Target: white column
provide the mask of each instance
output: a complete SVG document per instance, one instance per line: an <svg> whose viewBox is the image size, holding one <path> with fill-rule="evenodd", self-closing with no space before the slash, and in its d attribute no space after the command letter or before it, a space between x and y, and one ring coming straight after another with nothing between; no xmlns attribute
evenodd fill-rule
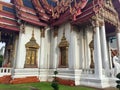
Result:
<svg viewBox="0 0 120 90"><path fill-rule="evenodd" d="M120 59L120 27L118 27L116 31L118 32L116 32L117 40L117 44L119 56Z"/></svg>
<svg viewBox="0 0 120 90"><path fill-rule="evenodd" d="M40 69L44 69L46 67L45 64L45 29L43 27L41 30L41 45L40 49L41 47L40 54Z"/></svg>
<svg viewBox="0 0 120 90"><path fill-rule="evenodd" d="M25 48L24 43L23 43L25 36L25 34L21 32L19 32L19 36L18 47L16 61L16 68L23 68L23 61L25 60L23 60L25 56L24 53L25 55L25 50L24 52Z"/></svg>
<svg viewBox="0 0 120 90"><path fill-rule="evenodd" d="M101 32L101 46L102 50L101 48L102 52L102 60L104 65L102 66L104 67L106 71L105 70L106 74L109 69L109 65L108 56L108 50L107 46L106 35L104 23L101 27L100 34Z"/></svg>
<svg viewBox="0 0 120 90"><path fill-rule="evenodd" d="M54 66L52 67L57 68L58 67L58 63L57 52L57 46L58 48L57 40L57 36L55 36L54 39L54 43L53 47L54 45L53 50L53 62Z"/></svg>
<svg viewBox="0 0 120 90"><path fill-rule="evenodd" d="M78 56L79 52L78 54L79 50L79 49L77 45L77 39L76 35L77 35L74 30L72 30L71 35L71 44L70 42L71 46L71 61L73 61L73 68L75 69L79 69L79 54Z"/></svg>
<svg viewBox="0 0 120 90"><path fill-rule="evenodd" d="M79 44L80 47L80 51L79 49L80 55L79 53L80 57L80 62L79 60L80 69L84 69L84 47L83 49L84 45L84 41L83 28L80 32L80 46Z"/></svg>
<svg viewBox="0 0 120 90"><path fill-rule="evenodd" d="M101 78L102 76L102 62L101 53L101 49L100 36L99 26L96 26L95 28L94 41L94 49L95 63L95 73L96 77Z"/></svg>
<svg viewBox="0 0 120 90"><path fill-rule="evenodd" d="M45 57L44 59L45 50L44 52L45 44L44 45L45 38L42 37L41 40L41 52L40 50L41 54L40 57L41 55L40 60L40 68L44 68L45 67L44 64ZM47 47L46 46L46 48L47 48Z"/></svg>

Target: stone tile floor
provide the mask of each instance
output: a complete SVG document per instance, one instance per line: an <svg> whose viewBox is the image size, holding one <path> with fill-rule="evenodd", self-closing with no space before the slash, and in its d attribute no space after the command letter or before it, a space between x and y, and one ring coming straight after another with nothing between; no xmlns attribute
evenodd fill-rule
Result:
<svg viewBox="0 0 120 90"><path fill-rule="evenodd" d="M108 87L110 88L98 89L95 90L119 90L119 89L112 87Z"/></svg>

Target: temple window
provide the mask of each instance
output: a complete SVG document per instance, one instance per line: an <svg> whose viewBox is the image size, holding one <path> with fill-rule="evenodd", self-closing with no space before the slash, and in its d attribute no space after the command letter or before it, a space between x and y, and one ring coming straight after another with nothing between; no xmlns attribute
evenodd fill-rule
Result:
<svg viewBox="0 0 120 90"><path fill-rule="evenodd" d="M25 64L25 68L36 68L37 66L37 55L39 47L39 46L36 42L36 41L34 37L34 33L33 31L32 36L29 42L25 45L26 47L26 57Z"/></svg>
<svg viewBox="0 0 120 90"><path fill-rule="evenodd" d="M64 68L68 67L68 50L69 44L66 39L65 37L65 33L63 33L63 36L59 45L60 51L60 57L59 66L60 68Z"/></svg>

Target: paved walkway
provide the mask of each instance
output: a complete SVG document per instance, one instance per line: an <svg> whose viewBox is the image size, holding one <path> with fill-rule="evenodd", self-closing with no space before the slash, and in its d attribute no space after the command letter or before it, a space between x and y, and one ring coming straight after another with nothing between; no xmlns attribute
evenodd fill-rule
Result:
<svg viewBox="0 0 120 90"><path fill-rule="evenodd" d="M119 90L119 89L112 87L108 87L110 88L98 89L95 90Z"/></svg>

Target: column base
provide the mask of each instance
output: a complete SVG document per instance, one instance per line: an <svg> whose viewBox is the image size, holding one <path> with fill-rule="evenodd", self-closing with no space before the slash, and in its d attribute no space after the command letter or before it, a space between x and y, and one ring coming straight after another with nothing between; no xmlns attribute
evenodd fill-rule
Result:
<svg viewBox="0 0 120 90"><path fill-rule="evenodd" d="M12 76L13 80L15 78L21 78L33 76L37 76L38 78L39 74L39 69L37 68L25 68L21 69L12 69Z"/></svg>
<svg viewBox="0 0 120 90"><path fill-rule="evenodd" d="M86 78L81 78L80 81L80 85L88 86L97 88L101 88L114 87L116 86L116 81L115 83L116 79L114 78L109 79L111 78L101 78L103 79L96 78L92 78L88 77Z"/></svg>

